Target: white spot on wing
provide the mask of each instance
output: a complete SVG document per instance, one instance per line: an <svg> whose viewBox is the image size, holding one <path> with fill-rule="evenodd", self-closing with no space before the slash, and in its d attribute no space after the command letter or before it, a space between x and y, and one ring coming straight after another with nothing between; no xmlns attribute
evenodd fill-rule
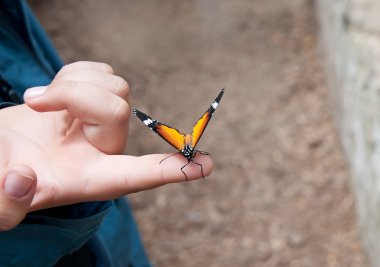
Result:
<svg viewBox="0 0 380 267"><path fill-rule="evenodd" d="M216 109L218 105L218 102L213 102L212 105L213 108Z"/></svg>
<svg viewBox="0 0 380 267"><path fill-rule="evenodd" d="M149 124L153 123L153 120L149 119L147 119L142 122L146 125L151 125Z"/></svg>

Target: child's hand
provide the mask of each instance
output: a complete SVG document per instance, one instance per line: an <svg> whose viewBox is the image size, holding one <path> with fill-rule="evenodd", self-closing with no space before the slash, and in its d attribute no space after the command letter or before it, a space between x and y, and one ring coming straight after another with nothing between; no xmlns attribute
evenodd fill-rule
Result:
<svg viewBox="0 0 380 267"><path fill-rule="evenodd" d="M113 199L126 194L157 187L168 183L186 181L180 169L188 160L179 156L166 160L165 164L158 164L168 154L148 155L140 157L120 155L126 145L130 113L128 85L125 80L113 74L112 68L106 64L89 62L78 62L66 66L60 71L49 86L28 89L24 96L26 104L0 110L0 229L6 230L16 226L29 211L86 201L106 200ZM212 162L209 156L199 155L195 160L203 165L203 172L207 177L212 171ZM198 166L190 163L185 170L189 179L197 179L203 176Z"/></svg>

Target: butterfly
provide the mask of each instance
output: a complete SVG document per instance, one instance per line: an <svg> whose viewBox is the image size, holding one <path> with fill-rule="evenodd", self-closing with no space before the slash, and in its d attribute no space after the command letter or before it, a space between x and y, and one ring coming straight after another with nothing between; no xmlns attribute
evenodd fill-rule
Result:
<svg viewBox="0 0 380 267"><path fill-rule="evenodd" d="M197 153L204 155L208 155L208 153L203 151L195 150L196 145L197 145L211 118L214 112L218 106L222 97L224 93L224 89L222 89L214 101L213 101L208 109L193 127L193 130L191 134L184 134L174 128L164 124L158 121L153 119L147 115L137 109L133 109L133 113L147 126L180 152L178 152L160 161L160 164L165 160L170 157L175 155L180 154L185 157L188 161L185 165L180 168L185 177L187 181L189 179L183 169L191 162L201 167L201 171L202 177L204 177L202 165L198 163L193 160Z"/></svg>

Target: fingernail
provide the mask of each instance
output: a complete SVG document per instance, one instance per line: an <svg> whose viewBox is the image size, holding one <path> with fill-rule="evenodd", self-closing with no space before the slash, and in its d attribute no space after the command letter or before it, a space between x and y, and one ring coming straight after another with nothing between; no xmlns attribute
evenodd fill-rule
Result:
<svg viewBox="0 0 380 267"><path fill-rule="evenodd" d="M4 186L4 190L6 194L12 197L19 198L21 198L25 196L29 191L33 185L34 181L31 177L23 176L19 174L14 172L9 172L11 173L8 173L5 179Z"/></svg>
<svg viewBox="0 0 380 267"><path fill-rule="evenodd" d="M43 95L46 91L47 87L45 86L41 86L39 87L35 87L27 89L24 94L24 98L29 98L29 99L37 97Z"/></svg>

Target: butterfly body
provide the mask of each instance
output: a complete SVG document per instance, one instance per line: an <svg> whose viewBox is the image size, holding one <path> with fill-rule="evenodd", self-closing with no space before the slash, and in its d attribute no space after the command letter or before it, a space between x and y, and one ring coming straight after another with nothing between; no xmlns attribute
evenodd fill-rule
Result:
<svg viewBox="0 0 380 267"><path fill-rule="evenodd" d="M183 156L189 160L191 160L194 156L194 148L192 146L192 136L191 134L187 134L185 137L185 143L183 149L180 151Z"/></svg>
<svg viewBox="0 0 380 267"><path fill-rule="evenodd" d="M190 134L184 134L178 131L178 130L153 119L147 115L140 111L133 109L133 113L147 126L167 142L174 147L179 151L178 153L185 157L189 162L180 169L184 174L187 180L187 177L183 169L191 161L198 165L202 168L202 165L193 161L193 159L198 152L202 154L208 154L205 152L194 150L201 137L207 125L218 105L224 93L224 89L222 89L218 96L212 103L209 108L198 121L193 127L193 132Z"/></svg>

